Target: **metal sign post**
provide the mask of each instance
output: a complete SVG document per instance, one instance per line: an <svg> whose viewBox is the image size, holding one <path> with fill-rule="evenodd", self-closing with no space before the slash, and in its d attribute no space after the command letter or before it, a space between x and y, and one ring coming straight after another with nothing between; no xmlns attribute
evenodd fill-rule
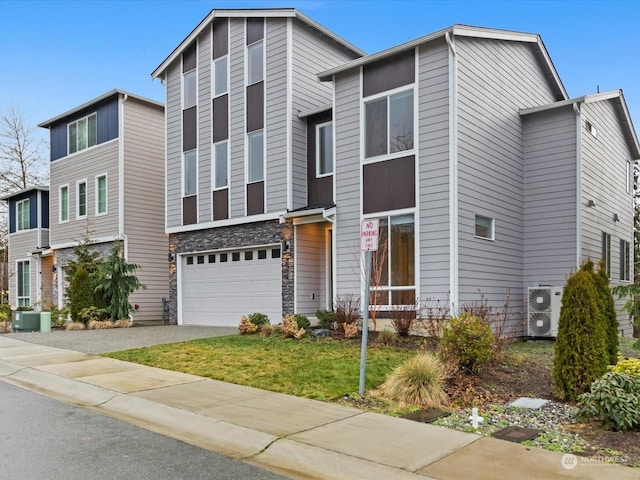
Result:
<svg viewBox="0 0 640 480"><path fill-rule="evenodd" d="M365 389L366 357L368 338L369 297L372 261L372 251L377 251L378 247L379 223L379 219L368 219L361 222L361 233L360 238L361 242L361 251L365 252L365 292L363 306L363 315L362 338L359 386L359 395L363 397Z"/></svg>

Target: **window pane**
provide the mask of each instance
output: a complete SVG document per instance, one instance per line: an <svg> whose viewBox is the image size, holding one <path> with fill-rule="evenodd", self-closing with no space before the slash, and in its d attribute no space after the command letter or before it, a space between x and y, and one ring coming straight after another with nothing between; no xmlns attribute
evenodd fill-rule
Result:
<svg viewBox="0 0 640 480"><path fill-rule="evenodd" d="M88 148L97 144L97 118L96 113L88 117L88 127L87 125L88 133L87 131L88 137Z"/></svg>
<svg viewBox="0 0 640 480"><path fill-rule="evenodd" d="M391 217L390 240L391 286L415 285L415 250L414 227L414 219L412 214Z"/></svg>
<svg viewBox="0 0 640 480"><path fill-rule="evenodd" d="M197 159L196 150L184 153L184 196L195 195L197 192Z"/></svg>
<svg viewBox="0 0 640 480"><path fill-rule="evenodd" d="M318 167L319 169L318 174L322 175L333 173L333 143L332 124L322 126L318 130L318 136L317 140L318 144Z"/></svg>
<svg viewBox="0 0 640 480"><path fill-rule="evenodd" d="M69 153L75 153L77 150L77 125L75 122L71 124L69 124Z"/></svg>
<svg viewBox="0 0 640 480"><path fill-rule="evenodd" d="M69 200L68 193L69 195L68 187L65 186L60 189L60 221L68 221L68 210Z"/></svg>
<svg viewBox="0 0 640 480"><path fill-rule="evenodd" d="M186 109L196 105L196 69L187 73L183 77L183 108Z"/></svg>
<svg viewBox="0 0 640 480"><path fill-rule="evenodd" d="M25 230L30 228L30 203L28 199L18 202L17 205L17 230Z"/></svg>
<svg viewBox="0 0 640 480"><path fill-rule="evenodd" d="M390 117L389 136L390 153L412 149L414 146L414 138L413 129L414 125L413 104L413 91L408 91L394 95L389 98Z"/></svg>
<svg viewBox="0 0 640 480"><path fill-rule="evenodd" d="M105 213L107 210L107 182L105 176L98 177L97 186L97 203L98 201L97 207L98 213Z"/></svg>
<svg viewBox="0 0 640 480"><path fill-rule="evenodd" d="M367 158L387 153L387 98L371 102L366 104L365 113L366 130L365 133L366 142L365 149L365 155Z"/></svg>
<svg viewBox="0 0 640 480"><path fill-rule="evenodd" d="M223 94L227 92L227 57L222 58L214 62L214 71L215 79L214 94L215 96Z"/></svg>
<svg viewBox="0 0 640 480"><path fill-rule="evenodd" d="M86 184L87 183L83 182L78 184L78 216L86 216Z"/></svg>
<svg viewBox="0 0 640 480"><path fill-rule="evenodd" d="M248 55L248 85L250 85L262 81L264 77L263 68L263 42L259 42L248 47L247 51Z"/></svg>
<svg viewBox="0 0 640 480"><path fill-rule="evenodd" d="M388 238L388 220L386 217L380 219L379 228L379 235L378 250L372 253L371 286L389 286L389 254L388 247L389 243ZM388 305L388 300L383 303Z"/></svg>
<svg viewBox="0 0 640 480"><path fill-rule="evenodd" d="M391 299L393 305L400 305L415 306L416 302L415 289L408 289L406 290L395 290L391 292Z"/></svg>
<svg viewBox="0 0 640 480"><path fill-rule="evenodd" d="M86 118L78 121L77 124L77 150L79 151L87 148L87 122Z"/></svg>
<svg viewBox="0 0 640 480"><path fill-rule="evenodd" d="M611 278L611 235L604 232L602 234L602 256L605 261L605 269L608 277Z"/></svg>
<svg viewBox="0 0 640 480"><path fill-rule="evenodd" d="M215 181L214 188L221 188L226 187L228 183L227 172L227 163L228 165L227 157L228 153L227 148L227 142L215 145Z"/></svg>
<svg viewBox="0 0 640 480"><path fill-rule="evenodd" d="M262 181L264 176L263 147L263 131L248 134L249 149L248 168L248 182L253 182Z"/></svg>
<svg viewBox="0 0 640 480"><path fill-rule="evenodd" d="M488 239L493 239L493 219L479 215L475 215L475 236Z"/></svg>

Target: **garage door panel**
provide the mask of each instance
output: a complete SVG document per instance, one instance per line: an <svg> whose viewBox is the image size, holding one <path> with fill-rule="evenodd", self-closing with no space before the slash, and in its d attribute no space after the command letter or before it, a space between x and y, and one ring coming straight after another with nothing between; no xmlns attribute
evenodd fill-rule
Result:
<svg viewBox="0 0 640 480"><path fill-rule="evenodd" d="M200 253L182 257L181 264L182 324L198 325L237 326L242 315L258 312L267 313L272 323L279 323L282 315L282 271L280 258L272 258L271 247L261 247L253 252L252 259L245 260L245 251L239 251L239 260L233 262L233 252L226 252L227 262L220 262L221 254L209 253ZM268 250L266 258L258 258L258 250ZM198 263L204 257L206 263ZM186 260L191 256L191 264Z"/></svg>

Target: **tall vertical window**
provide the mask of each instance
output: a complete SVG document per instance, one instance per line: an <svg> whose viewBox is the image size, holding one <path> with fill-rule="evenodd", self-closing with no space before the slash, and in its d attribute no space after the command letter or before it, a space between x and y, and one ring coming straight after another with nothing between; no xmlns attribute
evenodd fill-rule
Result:
<svg viewBox="0 0 640 480"><path fill-rule="evenodd" d="M620 240L620 280L625 281L630 281L630 242Z"/></svg>
<svg viewBox="0 0 640 480"><path fill-rule="evenodd" d="M30 229L30 203L29 199L25 199L20 201L16 203L17 215L17 231L27 230Z"/></svg>
<svg viewBox="0 0 640 480"><path fill-rule="evenodd" d="M85 179L81 181L77 182L77 217L80 218L86 217L87 213L87 183Z"/></svg>
<svg viewBox="0 0 640 480"><path fill-rule="evenodd" d="M214 61L214 96L218 96L227 93L228 89L228 61L226 56Z"/></svg>
<svg viewBox="0 0 640 480"><path fill-rule="evenodd" d="M95 113L68 124L68 153L71 154L96 145L97 141L97 116Z"/></svg>
<svg viewBox="0 0 640 480"><path fill-rule="evenodd" d="M224 188L228 186L228 146L227 142L221 142L214 146L214 189Z"/></svg>
<svg viewBox="0 0 640 480"><path fill-rule="evenodd" d="M605 262L605 270L609 278L611 278L611 235L605 232L602 232L602 257Z"/></svg>
<svg viewBox="0 0 640 480"><path fill-rule="evenodd" d="M17 303L18 307L27 307L31 305L30 298L30 263L27 259L26 261L17 261Z"/></svg>
<svg viewBox="0 0 640 480"><path fill-rule="evenodd" d="M264 143L263 130L254 132L247 135L248 139L248 179L247 183L262 181L264 178Z"/></svg>
<svg viewBox="0 0 640 480"><path fill-rule="evenodd" d="M60 223L69 221L69 189L68 185L64 185L59 188L59 219Z"/></svg>
<svg viewBox="0 0 640 480"><path fill-rule="evenodd" d="M316 168L317 176L329 175L333 173L333 137L332 122L317 125L316 132Z"/></svg>
<svg viewBox="0 0 640 480"><path fill-rule="evenodd" d="M195 150L192 150L184 153L184 164L183 171L184 177L183 196L188 196L197 194L197 154Z"/></svg>
<svg viewBox="0 0 640 480"><path fill-rule="evenodd" d="M106 174L96 177L96 184L95 188L96 194L96 215L102 215L107 213L107 178Z"/></svg>
<svg viewBox="0 0 640 480"><path fill-rule="evenodd" d="M183 75L183 109L187 109L196 105L196 101L197 97L196 92L196 79L197 81L196 73L195 69L188 72Z"/></svg>
<svg viewBox="0 0 640 480"><path fill-rule="evenodd" d="M369 158L414 149L414 123L413 90L408 90L402 92L376 99L365 104L365 157Z"/></svg>
<svg viewBox="0 0 640 480"><path fill-rule="evenodd" d="M264 77L264 66L263 41L259 41L247 47L247 84L250 85L263 81Z"/></svg>

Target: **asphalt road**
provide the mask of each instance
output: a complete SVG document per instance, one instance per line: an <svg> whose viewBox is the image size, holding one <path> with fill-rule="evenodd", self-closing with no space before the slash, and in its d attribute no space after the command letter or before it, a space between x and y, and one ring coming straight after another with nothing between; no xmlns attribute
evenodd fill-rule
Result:
<svg viewBox="0 0 640 480"><path fill-rule="evenodd" d="M122 479L151 480L217 480L240 479L272 480L285 478L240 461L169 438L84 409L65 404L29 391L0 382L0 480L117 480Z"/></svg>

